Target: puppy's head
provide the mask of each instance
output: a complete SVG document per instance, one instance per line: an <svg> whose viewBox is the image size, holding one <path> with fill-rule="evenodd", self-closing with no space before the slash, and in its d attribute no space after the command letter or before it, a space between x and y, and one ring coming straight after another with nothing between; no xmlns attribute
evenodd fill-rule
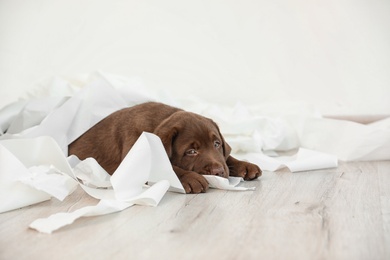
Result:
<svg viewBox="0 0 390 260"><path fill-rule="evenodd" d="M160 137L172 164L185 170L192 171L205 175L215 175L227 178L229 175L229 170L227 166L226 161L230 153L231 149L222 136L217 125L212 120L196 114L184 111L180 111L173 114L162 122L156 129L154 133Z"/></svg>

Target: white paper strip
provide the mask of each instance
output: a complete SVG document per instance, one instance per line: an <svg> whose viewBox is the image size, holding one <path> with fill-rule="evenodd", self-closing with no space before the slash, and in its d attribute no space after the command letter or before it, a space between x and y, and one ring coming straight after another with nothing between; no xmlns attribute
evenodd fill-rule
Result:
<svg viewBox="0 0 390 260"><path fill-rule="evenodd" d="M157 206L163 196L169 187L169 181L160 181L151 187L141 194L127 201L113 200L101 200L97 205L84 207L73 212L69 213L58 213L54 214L47 218L38 219L31 223L29 227L35 229L40 232L49 234L58 229L67 225L69 225L79 218L83 217L87 217L103 215L117 212L125 209L135 204L150 206Z"/></svg>
<svg viewBox="0 0 390 260"><path fill-rule="evenodd" d="M301 145L307 148L337 155L339 159L344 161L369 160L390 160L390 118L377 122L366 125L347 121L329 119L307 118L301 128L297 130L301 141Z"/></svg>
<svg viewBox="0 0 390 260"><path fill-rule="evenodd" d="M214 188L228 190L242 191L249 190L255 190L255 187L243 187L237 186L239 183L244 181L243 178L239 177L233 177L225 178L217 176L208 175L204 175L204 176L208 182L210 188Z"/></svg>
<svg viewBox="0 0 390 260"><path fill-rule="evenodd" d="M80 183L81 187L89 194L94 197L102 200L95 206L91 206L85 207L70 213L59 213L51 216L45 219L40 219L31 223L30 227L45 233L50 233L57 229L72 223L77 219L84 216L96 216L120 211L135 204L153 206L157 206L159 202L170 186L169 180L173 180L174 188L185 194L183 187L176 177L160 139L153 134L144 132L138 139L110 179L112 188L104 189L99 189L102 183L107 188L107 178L108 174L101 168L96 168L96 161L92 159L82 161L83 167L76 167L78 170L74 172L76 178L88 181L89 185L93 184L93 187L86 185L87 183ZM153 173L155 180L159 179L157 183L145 191L145 184ZM90 169L98 169L98 178L93 176L95 171L90 171ZM85 165L90 163L91 167Z"/></svg>
<svg viewBox="0 0 390 260"><path fill-rule="evenodd" d="M295 172L313 170L323 169L330 168L334 168L338 166L338 160L336 156L324 153L302 148L300 148L296 154L292 156L271 157L261 153L248 153L244 155L239 155L236 157L244 156L248 160L261 166L262 170L267 171L275 171L282 168L287 167L291 172Z"/></svg>

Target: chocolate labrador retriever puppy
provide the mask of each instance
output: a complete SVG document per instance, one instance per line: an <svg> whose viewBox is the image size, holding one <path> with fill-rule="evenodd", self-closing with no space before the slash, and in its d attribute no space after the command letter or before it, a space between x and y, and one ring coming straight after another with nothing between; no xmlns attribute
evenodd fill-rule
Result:
<svg viewBox="0 0 390 260"><path fill-rule="evenodd" d="M113 113L98 123L69 145L69 154L77 155L82 160L88 157L93 157L109 174L113 174L121 162L143 131L154 133L160 137L174 170L187 193L196 193L205 192L208 188L208 183L202 175L215 175L227 178L229 175L242 177L246 180L253 180L260 176L262 172L257 165L235 159L230 154L231 149L222 136L217 125L211 119L186 111L156 102L146 103L123 109Z"/></svg>

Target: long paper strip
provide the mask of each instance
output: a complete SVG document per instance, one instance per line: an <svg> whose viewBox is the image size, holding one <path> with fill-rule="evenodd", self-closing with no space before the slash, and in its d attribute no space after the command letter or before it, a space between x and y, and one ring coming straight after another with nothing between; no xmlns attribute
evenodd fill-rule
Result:
<svg viewBox="0 0 390 260"><path fill-rule="evenodd" d="M271 157L261 153L249 153L245 154L245 159L246 159L261 166L262 170L269 171L275 171L286 167L292 172L306 171L338 167L338 162L337 157L333 155L311 150L302 148L300 148L296 154L292 156ZM240 155L236 156L240 158Z"/></svg>
<svg viewBox="0 0 390 260"><path fill-rule="evenodd" d="M159 202L168 189L173 184L176 190L185 193L173 170L161 141L158 137L153 134L144 132L135 143L118 168L114 173L110 180L113 189L97 189L84 184L80 184L83 189L89 194L94 197L102 200L95 206L88 206L70 213L59 213L51 216L45 219L39 219L31 223L30 227L45 233L50 233L64 226L71 224L77 219L84 216L95 216L117 212L136 204L153 206L157 206ZM92 176L86 176L90 174L94 175L94 171L83 171L79 169L74 175L79 179L86 179L93 180L88 183L101 187L98 181ZM145 184L152 175L155 180L159 179L158 182L148 189L144 189ZM91 167L96 169L95 161L90 159ZM102 184L106 186L106 178L102 178ZM84 169L89 169L84 165ZM173 180L172 184L168 180ZM103 171L102 175L106 174Z"/></svg>

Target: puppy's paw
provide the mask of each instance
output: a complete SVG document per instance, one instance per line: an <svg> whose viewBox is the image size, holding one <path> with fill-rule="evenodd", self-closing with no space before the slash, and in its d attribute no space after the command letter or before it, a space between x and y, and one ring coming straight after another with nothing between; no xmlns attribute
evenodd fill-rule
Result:
<svg viewBox="0 0 390 260"><path fill-rule="evenodd" d="M230 176L242 177L245 180L253 180L261 176L262 172L260 168L256 165L248 162L243 161L235 160L234 164L229 167L230 169Z"/></svg>
<svg viewBox="0 0 390 260"><path fill-rule="evenodd" d="M190 193L198 194L199 193L204 193L208 189L209 185L205 178L201 175L195 172L187 172L187 173L182 176L181 176L180 180L187 194Z"/></svg>

